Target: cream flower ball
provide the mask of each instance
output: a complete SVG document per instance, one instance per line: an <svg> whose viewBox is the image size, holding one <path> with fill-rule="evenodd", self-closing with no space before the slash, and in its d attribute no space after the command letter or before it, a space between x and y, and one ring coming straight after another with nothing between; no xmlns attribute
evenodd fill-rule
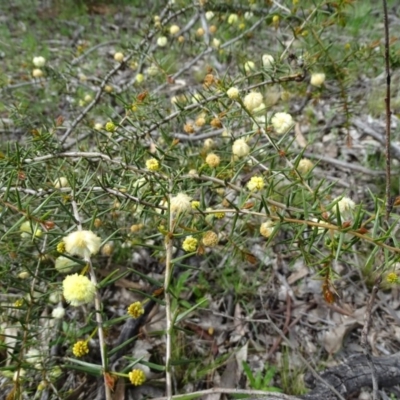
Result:
<svg viewBox="0 0 400 400"><path fill-rule="evenodd" d="M85 230L70 233L70 234L62 239L65 244L65 248L66 252L72 255L76 255L84 258L88 258L92 255L97 254L100 248L101 244L101 238L96 235L91 231Z"/></svg>
<svg viewBox="0 0 400 400"><path fill-rule="evenodd" d="M243 102L243 103L247 110L252 111L256 109L261 105L263 101L263 97L261 93L257 92L251 92L245 96Z"/></svg>
<svg viewBox="0 0 400 400"><path fill-rule="evenodd" d="M261 224L260 227L260 234L265 237L268 238L272 235L274 227L274 224L272 220L267 220L267 221Z"/></svg>
<svg viewBox="0 0 400 400"><path fill-rule="evenodd" d="M69 275L63 280L63 295L66 301L70 303L73 306L79 306L85 304L90 303L94 300L96 292L96 286L85 276L77 274Z"/></svg>
<svg viewBox="0 0 400 400"><path fill-rule="evenodd" d="M59 256L55 261L55 268L58 272L66 274L69 273L78 265L75 261L63 256Z"/></svg>
<svg viewBox="0 0 400 400"><path fill-rule="evenodd" d="M275 61L273 56L269 54L264 54L262 57L262 62L264 67L266 68L270 68L274 66Z"/></svg>
<svg viewBox="0 0 400 400"><path fill-rule="evenodd" d="M176 34L180 31L180 27L177 25L172 25L169 30L171 35L175 35Z"/></svg>
<svg viewBox="0 0 400 400"><path fill-rule="evenodd" d="M69 187L69 183L67 178L65 177L58 177L53 183L54 187L56 188L60 188Z"/></svg>
<svg viewBox="0 0 400 400"><path fill-rule="evenodd" d="M160 47L165 47L167 45L168 41L167 37L163 36L162 36L157 39L157 45Z"/></svg>
<svg viewBox="0 0 400 400"><path fill-rule="evenodd" d="M227 95L229 98L234 100L238 98L239 96L239 89L235 87L232 87L227 90Z"/></svg>
<svg viewBox="0 0 400 400"><path fill-rule="evenodd" d="M291 115L287 113L283 112L278 112L272 117L271 122L275 130L278 134L282 134L288 131L288 130L293 124L293 119Z"/></svg>
<svg viewBox="0 0 400 400"><path fill-rule="evenodd" d="M35 78L40 78L44 76L44 75L43 71L39 68L34 68L32 72L32 76Z"/></svg>
<svg viewBox="0 0 400 400"><path fill-rule="evenodd" d="M318 87L322 86L325 80L325 76L326 77L324 73L312 73L310 81L311 85Z"/></svg>
<svg viewBox="0 0 400 400"><path fill-rule="evenodd" d="M206 19L209 20L210 20L214 17L214 13L211 11L207 11L205 14Z"/></svg>
<svg viewBox="0 0 400 400"><path fill-rule="evenodd" d="M304 158L302 159L301 159L297 167L298 173L299 171L302 175L306 175L314 166L314 165L309 159L305 158Z"/></svg>
<svg viewBox="0 0 400 400"><path fill-rule="evenodd" d="M245 72L249 73L250 72L254 70L255 70L255 64L254 62L249 60L250 61L245 62L244 66Z"/></svg>
<svg viewBox="0 0 400 400"><path fill-rule="evenodd" d="M171 198L170 203L170 208L171 212L176 213L183 213L191 210L191 197L187 195L184 193L178 193L177 195Z"/></svg>
<svg viewBox="0 0 400 400"><path fill-rule="evenodd" d="M349 198L347 197L342 197L337 203L338 208L340 213L342 217L346 218L351 216L352 213L356 206L355 202Z"/></svg>
<svg viewBox="0 0 400 400"><path fill-rule="evenodd" d="M232 148L232 154L240 158L247 156L250 152L250 148L244 139L238 139L233 143Z"/></svg>
<svg viewBox="0 0 400 400"><path fill-rule="evenodd" d="M116 52L114 55L114 60L121 63L122 61L123 63L124 58L124 54L121 52Z"/></svg>
<svg viewBox="0 0 400 400"><path fill-rule="evenodd" d="M65 311L64 307L60 306L55 307L52 312L52 317L56 319L62 319L65 315L66 312Z"/></svg>
<svg viewBox="0 0 400 400"><path fill-rule="evenodd" d="M35 67L39 68L43 67L46 63L46 59L42 56L36 56L35 58L34 56L32 62Z"/></svg>
<svg viewBox="0 0 400 400"><path fill-rule="evenodd" d="M232 25L237 23L239 19L238 15L236 14L230 14L228 18L228 24Z"/></svg>

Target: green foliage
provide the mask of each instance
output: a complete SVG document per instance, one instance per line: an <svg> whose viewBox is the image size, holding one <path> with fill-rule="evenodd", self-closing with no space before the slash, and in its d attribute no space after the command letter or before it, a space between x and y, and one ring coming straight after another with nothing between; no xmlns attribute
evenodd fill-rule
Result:
<svg viewBox="0 0 400 400"><path fill-rule="evenodd" d="M282 390L276 387L270 385L271 381L273 380L276 373L276 368L267 364L266 364L263 372L259 370L255 375L251 370L249 365L245 362L243 362L243 369L249 381L251 389L261 390L269 392L282 392Z"/></svg>

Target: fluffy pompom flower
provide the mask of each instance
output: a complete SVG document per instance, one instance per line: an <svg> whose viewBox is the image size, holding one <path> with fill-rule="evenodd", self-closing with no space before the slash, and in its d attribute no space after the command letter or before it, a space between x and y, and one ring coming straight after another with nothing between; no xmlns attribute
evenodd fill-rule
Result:
<svg viewBox="0 0 400 400"><path fill-rule="evenodd" d="M240 139L238 139L233 143L232 150L233 155L234 155L240 158L244 157L248 155L250 151L250 148L245 141L246 140Z"/></svg>
<svg viewBox="0 0 400 400"><path fill-rule="evenodd" d="M270 68L274 66L275 61L273 56L268 54L264 54L262 57L262 62L264 67L266 68Z"/></svg>
<svg viewBox="0 0 400 400"><path fill-rule="evenodd" d="M282 134L286 132L293 124L293 119L291 115L287 113L283 112L278 112L272 117L271 122L275 130L278 134Z"/></svg>
<svg viewBox="0 0 400 400"><path fill-rule="evenodd" d="M77 274L69 275L63 280L63 295L66 301L70 303L73 306L78 306L89 303L93 301L96 293L96 286L85 276Z"/></svg>
<svg viewBox="0 0 400 400"><path fill-rule="evenodd" d="M35 56L32 61L34 66L38 68L39 68L43 67L46 63L46 59L42 56Z"/></svg>
<svg viewBox="0 0 400 400"><path fill-rule="evenodd" d="M187 236L183 242L182 245L182 249L187 252L192 252L196 251L198 243L198 240L192 236Z"/></svg>
<svg viewBox="0 0 400 400"><path fill-rule="evenodd" d="M264 179L260 176L253 176L247 184L248 189L252 191L256 191L261 190L264 186Z"/></svg>
<svg viewBox="0 0 400 400"><path fill-rule="evenodd" d="M323 73L312 73L310 81L311 85L318 87L322 86L325 80L325 74Z"/></svg>
<svg viewBox="0 0 400 400"><path fill-rule="evenodd" d="M171 212L176 213L183 213L191 210L191 197L187 195L184 193L178 193L177 195L171 198L170 203L170 208Z"/></svg>
<svg viewBox="0 0 400 400"><path fill-rule="evenodd" d="M62 239L65 245L65 251L70 254L79 256L83 258L88 258L92 255L97 254L100 249L101 242L101 238L96 235L91 231L85 230L70 233L70 234Z"/></svg>
<svg viewBox="0 0 400 400"><path fill-rule="evenodd" d="M260 229L260 234L265 237L268 238L270 237L273 232L273 230L274 224L272 220L269 220L261 224Z"/></svg>
<svg viewBox="0 0 400 400"><path fill-rule="evenodd" d="M133 369L128 375L129 379L134 386L139 386L143 384L146 380L146 378L145 374L142 370L138 369Z"/></svg>
<svg viewBox="0 0 400 400"><path fill-rule="evenodd" d="M234 100L238 98L239 96L239 92L238 88L234 87L232 87L227 90L227 95L229 98Z"/></svg>
<svg viewBox="0 0 400 400"><path fill-rule="evenodd" d="M248 111L252 111L256 109L261 105L263 101L263 97L261 93L257 92L251 92L245 96L243 102L244 105Z"/></svg>

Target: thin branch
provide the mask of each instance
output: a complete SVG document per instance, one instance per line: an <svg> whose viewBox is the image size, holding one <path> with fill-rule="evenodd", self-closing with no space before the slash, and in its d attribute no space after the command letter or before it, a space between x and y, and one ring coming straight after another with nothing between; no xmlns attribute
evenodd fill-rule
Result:
<svg viewBox="0 0 400 400"><path fill-rule="evenodd" d="M168 233L165 237L166 263L165 271L164 288L166 320L166 351L165 356L166 378L166 391L168 400L172 399L172 377L171 370L172 348L172 332L173 326L171 304L171 296L169 292L169 287L172 275L173 263L172 265L173 251L173 239L174 225L173 214L170 209L168 219ZM170 181L169 194L169 201L172 195L171 192L173 185Z"/></svg>
<svg viewBox="0 0 400 400"><path fill-rule="evenodd" d="M105 337L103 328L102 307L102 303L99 291L97 285L98 284L97 279L92 262L90 257L85 257L85 261L89 267L89 271L91 282L95 285L96 291L94 302L96 313L96 319L98 330L99 344L102 364L104 381L106 400L112 400L112 396L110 388L107 382L106 374L107 370L107 356L105 351L106 347ZM82 225L77 204L74 198L71 202L72 205L74 217L78 227L78 230L83 230Z"/></svg>
<svg viewBox="0 0 400 400"><path fill-rule="evenodd" d="M386 0L383 0L384 18L385 44L385 58L386 80L386 95L385 99L386 111L386 141L385 146L386 168L386 220L388 220L392 209L392 204L390 191L391 181L391 151L390 153L391 145L391 103L390 105L391 90L390 58L389 53L390 48L389 29L388 15L387 8L387 4Z"/></svg>

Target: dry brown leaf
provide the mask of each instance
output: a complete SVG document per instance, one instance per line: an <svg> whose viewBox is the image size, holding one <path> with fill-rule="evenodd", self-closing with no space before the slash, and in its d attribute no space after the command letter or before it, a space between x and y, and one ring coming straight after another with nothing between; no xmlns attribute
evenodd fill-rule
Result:
<svg viewBox="0 0 400 400"><path fill-rule="evenodd" d="M300 125L301 124L297 123L295 125L295 138L300 147L303 148L307 147L307 143L308 144L306 139L302 133L301 130Z"/></svg>
<svg viewBox="0 0 400 400"><path fill-rule="evenodd" d="M309 274L309 268L305 265L303 264L299 269L291 274L287 279L288 284L291 285L298 281L299 280L305 277Z"/></svg>

